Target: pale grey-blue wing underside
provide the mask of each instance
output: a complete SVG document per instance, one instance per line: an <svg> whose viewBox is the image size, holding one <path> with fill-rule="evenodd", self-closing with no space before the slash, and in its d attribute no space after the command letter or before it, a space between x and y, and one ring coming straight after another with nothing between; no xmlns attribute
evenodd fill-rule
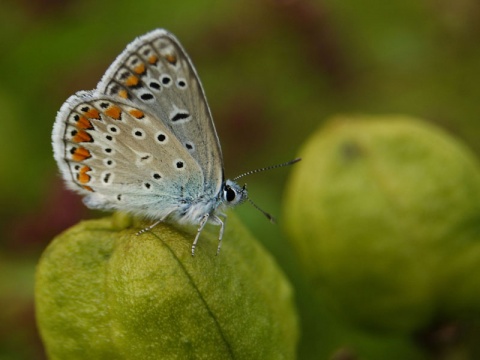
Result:
<svg viewBox="0 0 480 360"><path fill-rule="evenodd" d="M201 83L193 66L188 56L176 38L168 32L162 29L157 29L138 38L128 45L124 51L109 68L97 87L98 92L114 97L140 104L172 133L198 164L204 174L204 192L206 196L215 196L220 190L223 180L223 160L219 142L210 111Z"/></svg>

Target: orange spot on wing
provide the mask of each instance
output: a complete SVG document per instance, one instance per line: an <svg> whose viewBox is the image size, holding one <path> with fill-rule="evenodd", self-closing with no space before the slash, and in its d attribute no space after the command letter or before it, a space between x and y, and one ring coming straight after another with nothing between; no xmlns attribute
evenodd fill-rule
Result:
<svg viewBox="0 0 480 360"><path fill-rule="evenodd" d="M89 108L89 110L85 112L85 115L89 118L100 119L100 115L97 109L93 108Z"/></svg>
<svg viewBox="0 0 480 360"><path fill-rule="evenodd" d="M88 191L93 192L95 191L89 186L84 185L83 188Z"/></svg>
<svg viewBox="0 0 480 360"><path fill-rule="evenodd" d="M92 156L89 150L86 149L82 147L80 147L76 149L72 155L72 158L73 160L78 162L83 161L91 157Z"/></svg>
<svg viewBox="0 0 480 360"><path fill-rule="evenodd" d="M151 64L156 64L158 60L158 57L156 55L152 55L148 58L148 62Z"/></svg>
<svg viewBox="0 0 480 360"><path fill-rule="evenodd" d="M125 90L123 89L119 91L118 94L121 97L125 99L129 98L128 97L128 92Z"/></svg>
<svg viewBox="0 0 480 360"><path fill-rule="evenodd" d="M125 84L130 87L138 85L139 81L139 78L133 74L126 79Z"/></svg>
<svg viewBox="0 0 480 360"><path fill-rule="evenodd" d="M80 170L77 178L80 183L85 184L89 182L91 178L91 176L86 173L92 170L91 169L89 166L83 166Z"/></svg>
<svg viewBox="0 0 480 360"><path fill-rule="evenodd" d="M169 63L174 64L175 64L177 60L176 56L172 54L169 54L165 56L166 59Z"/></svg>
<svg viewBox="0 0 480 360"><path fill-rule="evenodd" d="M140 119L144 117L144 113L141 110L137 109L131 109L129 112L132 116L138 119Z"/></svg>
<svg viewBox="0 0 480 360"><path fill-rule="evenodd" d="M116 120L120 120L121 116L121 111L120 107L113 105L106 109L104 113L108 116Z"/></svg>
<svg viewBox="0 0 480 360"><path fill-rule="evenodd" d="M76 123L77 128L82 129L93 129L93 127L90 121L86 118L82 116L79 119Z"/></svg>
<svg viewBox="0 0 480 360"><path fill-rule="evenodd" d="M72 139L73 141L77 143L84 142L90 142L92 141L92 137L86 131L82 130L76 133Z"/></svg>
<svg viewBox="0 0 480 360"><path fill-rule="evenodd" d="M134 68L134 72L140 75L144 73L146 69L144 64L142 63L138 65Z"/></svg>

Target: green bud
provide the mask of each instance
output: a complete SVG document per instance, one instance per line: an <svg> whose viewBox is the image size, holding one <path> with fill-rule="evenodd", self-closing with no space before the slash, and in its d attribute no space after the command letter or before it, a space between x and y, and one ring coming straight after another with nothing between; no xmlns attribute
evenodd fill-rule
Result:
<svg viewBox="0 0 480 360"><path fill-rule="evenodd" d="M294 246L308 275L321 296L329 300L345 317L362 326L381 330L410 331L423 327L447 309L445 302L453 306L448 309L452 315L468 302L480 311L480 249L476 244L479 240L480 208L480 174L478 162L468 149L445 133L431 125L411 118L398 116L380 117L337 118L312 136L299 155L304 159L293 168L285 205L285 221Z"/></svg>
<svg viewBox="0 0 480 360"><path fill-rule="evenodd" d="M49 359L294 359L298 335L297 319L292 297L292 288L272 258L252 237L234 216L229 217L221 253L215 257L219 227L207 226L201 236L194 258L190 250L196 229L186 232L165 224L160 224L152 230L137 236L136 231L150 224L136 223L134 228L121 228L130 224L123 216L82 222L56 238L45 251L38 266L36 277L36 300L37 322Z"/></svg>

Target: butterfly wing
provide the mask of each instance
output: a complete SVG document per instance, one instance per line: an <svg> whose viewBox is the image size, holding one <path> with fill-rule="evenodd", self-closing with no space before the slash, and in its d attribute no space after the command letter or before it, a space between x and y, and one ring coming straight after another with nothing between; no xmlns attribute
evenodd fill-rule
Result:
<svg viewBox="0 0 480 360"><path fill-rule="evenodd" d="M80 92L68 99L57 114L52 136L55 158L69 187L84 195L86 204L94 208L123 210L160 219L176 211L179 218L191 204L206 203L196 207L203 216L220 191L223 180L223 161L219 142L202 86L190 59L174 36L161 28L136 39L122 52L109 68L95 90L88 92Z"/></svg>
<svg viewBox="0 0 480 360"><path fill-rule="evenodd" d="M134 40L114 62L109 68L97 87L99 92L117 99L126 99L142 105L149 112L153 114L180 142L188 151L198 164L204 175L204 193L208 196L216 196L220 190L223 180L223 162L221 150L217 134L202 86L195 70L188 56L176 38L168 32L162 29L157 29Z"/></svg>
<svg viewBox="0 0 480 360"><path fill-rule="evenodd" d="M202 196L204 179L202 169L178 137L157 117L128 101L122 100L94 92L80 92L68 99L58 113L52 136L55 158L68 185L72 189L86 196L84 200L89 207L95 208L124 210L153 218L160 219L179 209L189 196ZM184 190L189 188L189 194Z"/></svg>

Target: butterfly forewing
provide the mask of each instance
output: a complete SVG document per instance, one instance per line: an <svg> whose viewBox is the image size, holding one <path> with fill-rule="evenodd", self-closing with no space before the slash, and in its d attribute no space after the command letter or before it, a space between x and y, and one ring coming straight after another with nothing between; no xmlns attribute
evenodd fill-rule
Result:
<svg viewBox="0 0 480 360"><path fill-rule="evenodd" d="M164 30L156 30L134 40L109 68L98 86L98 92L117 98L141 104L146 111L155 115L155 121L160 122L173 133L183 147L198 164L204 175L204 193L208 196L214 196L219 192L223 179L223 164L220 146L211 115L201 83L190 60L180 44L173 35Z"/></svg>

